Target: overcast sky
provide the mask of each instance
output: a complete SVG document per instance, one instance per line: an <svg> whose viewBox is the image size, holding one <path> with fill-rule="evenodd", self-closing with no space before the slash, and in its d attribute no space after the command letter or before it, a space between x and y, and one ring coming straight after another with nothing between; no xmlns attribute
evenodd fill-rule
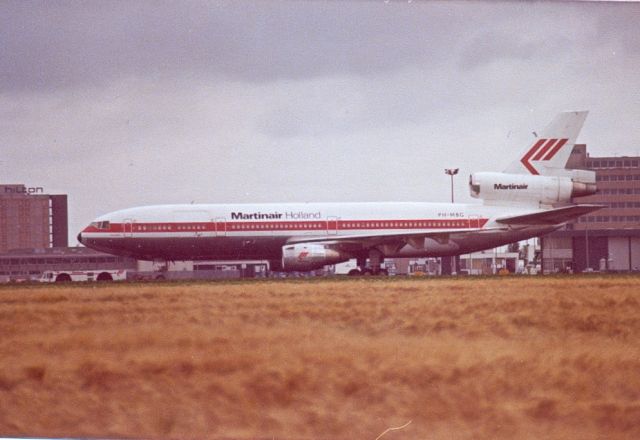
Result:
<svg viewBox="0 0 640 440"><path fill-rule="evenodd" d="M74 246L76 233L94 217L118 209L147 204L204 202L387 201L448 201L450 184L443 168L461 167L456 183L456 201L468 201L467 174L480 170L502 170L559 111L589 109L590 115L578 140L587 144L592 155L640 155L640 3L407 2L385 1L324 2L121 2L0 2L0 9L0 182L44 187L46 192L69 194L70 242Z"/></svg>

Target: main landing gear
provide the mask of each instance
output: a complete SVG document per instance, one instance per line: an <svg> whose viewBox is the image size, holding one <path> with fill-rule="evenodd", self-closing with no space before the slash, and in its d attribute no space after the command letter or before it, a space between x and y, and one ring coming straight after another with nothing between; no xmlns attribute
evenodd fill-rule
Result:
<svg viewBox="0 0 640 440"><path fill-rule="evenodd" d="M368 255L369 265L367 268L367 256L361 256L357 258L358 269L353 269L347 274L350 276L388 276L388 271L380 266L384 260L384 257L380 251L376 249L371 249Z"/></svg>

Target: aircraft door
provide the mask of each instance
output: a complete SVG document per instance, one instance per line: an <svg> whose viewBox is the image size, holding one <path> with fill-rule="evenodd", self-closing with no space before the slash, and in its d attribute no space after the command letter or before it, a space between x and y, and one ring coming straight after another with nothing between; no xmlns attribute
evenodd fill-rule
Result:
<svg viewBox="0 0 640 440"><path fill-rule="evenodd" d="M226 218L222 217L218 217L214 219L216 233L215 234L217 237L226 236Z"/></svg>
<svg viewBox="0 0 640 440"><path fill-rule="evenodd" d="M334 216L331 216L327 217L327 231L328 235L337 235L338 229L338 221L339 221L338 217Z"/></svg>
<svg viewBox="0 0 640 440"><path fill-rule="evenodd" d="M131 219L125 219L124 222L123 236L126 237L132 237L133 226L133 220Z"/></svg>

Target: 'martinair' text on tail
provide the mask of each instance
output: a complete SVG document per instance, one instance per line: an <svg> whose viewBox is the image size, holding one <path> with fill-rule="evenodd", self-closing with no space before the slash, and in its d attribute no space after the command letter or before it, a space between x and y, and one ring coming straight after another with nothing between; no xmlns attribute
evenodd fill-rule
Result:
<svg viewBox="0 0 640 440"><path fill-rule="evenodd" d="M565 205L571 202L571 198L589 195L596 193L595 173L591 171L567 169L566 165L579 133L586 119L588 111L572 111L558 114L548 126L539 134L534 142L526 147L519 157L510 164L502 173L490 172L481 172L472 174L470 179L471 193L473 197L482 199L486 204L499 205L518 205L537 206L545 208Z"/></svg>

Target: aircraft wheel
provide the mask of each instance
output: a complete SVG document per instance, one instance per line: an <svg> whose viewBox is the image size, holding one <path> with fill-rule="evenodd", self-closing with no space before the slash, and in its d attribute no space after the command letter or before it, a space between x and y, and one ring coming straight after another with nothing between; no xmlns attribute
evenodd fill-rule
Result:
<svg viewBox="0 0 640 440"><path fill-rule="evenodd" d="M348 272L348 276L357 276L361 275L361 272L357 269L353 269Z"/></svg>
<svg viewBox="0 0 640 440"><path fill-rule="evenodd" d="M373 275L373 274L372 270L367 268L362 271L362 275L365 276L369 276Z"/></svg>

